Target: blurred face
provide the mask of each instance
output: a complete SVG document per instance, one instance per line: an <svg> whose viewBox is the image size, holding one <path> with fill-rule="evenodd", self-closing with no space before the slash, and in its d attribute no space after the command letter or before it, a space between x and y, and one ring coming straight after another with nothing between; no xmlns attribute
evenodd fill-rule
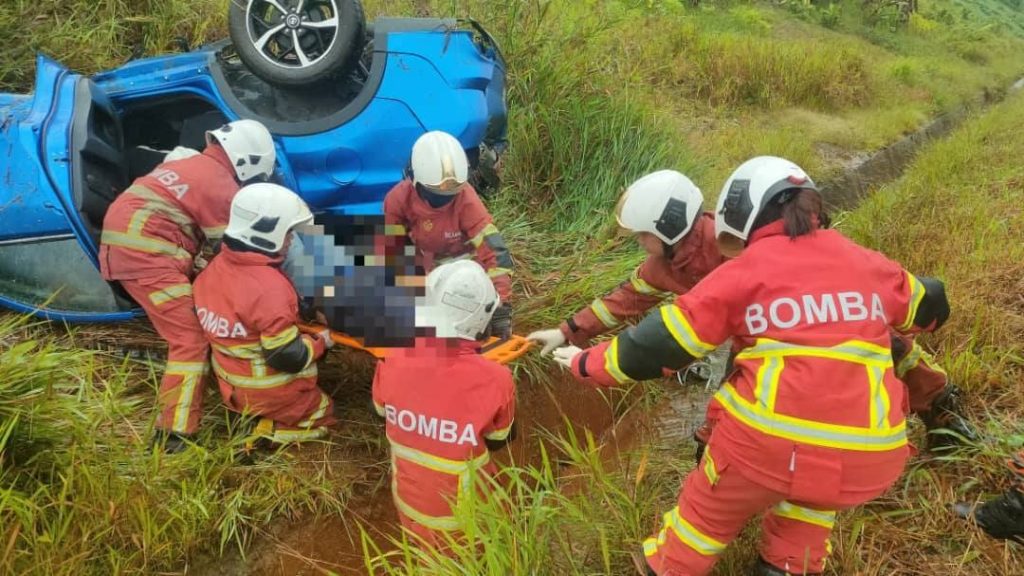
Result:
<svg viewBox="0 0 1024 576"><path fill-rule="evenodd" d="M637 242L644 250L648 255L655 256L662 256L664 253L663 243L658 237L648 232L640 232L636 234Z"/></svg>

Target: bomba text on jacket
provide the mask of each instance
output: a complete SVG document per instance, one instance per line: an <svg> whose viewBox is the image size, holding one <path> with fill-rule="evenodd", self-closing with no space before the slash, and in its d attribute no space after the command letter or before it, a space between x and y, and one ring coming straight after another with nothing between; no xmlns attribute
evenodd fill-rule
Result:
<svg viewBox="0 0 1024 576"><path fill-rule="evenodd" d="M825 323L865 321L869 319L887 322L881 298L877 293L871 293L870 299L860 292L849 291L832 294L804 295L795 298L783 297L773 300L767 307L757 302L746 307L745 320L748 331L752 336L766 332L770 326L776 329L789 329L801 324L809 325Z"/></svg>
<svg viewBox="0 0 1024 576"><path fill-rule="evenodd" d="M417 434L443 443L460 445L469 444L475 447L478 443L473 424L468 423L460 428L460 424L455 421L417 414L405 409L399 409L391 405L385 405L385 416L388 422L403 431Z"/></svg>

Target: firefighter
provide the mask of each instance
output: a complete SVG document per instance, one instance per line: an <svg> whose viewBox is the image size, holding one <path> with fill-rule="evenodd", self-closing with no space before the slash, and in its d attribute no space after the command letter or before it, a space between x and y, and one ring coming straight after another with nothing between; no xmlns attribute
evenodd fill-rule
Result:
<svg viewBox="0 0 1024 576"><path fill-rule="evenodd" d="M628 279L610 293L597 299L555 328L532 332L526 337L541 344L544 355L568 342L576 346L586 346L592 338L617 328L625 322L635 320L671 295L682 295L727 259L720 254L715 238L713 214L701 211L704 195L684 174L669 169L647 174L635 182L625 191L616 208L616 219L620 227L633 233L647 254L647 258ZM892 345L896 374L908 387L911 410L920 415L929 430L947 429L956 434L929 434L929 445L934 449L946 447L962 438L977 440L973 426L962 416L959 388L947 382L946 374L912 336L892 331ZM694 434L699 460L711 431L713 415Z"/></svg>
<svg viewBox="0 0 1024 576"><path fill-rule="evenodd" d="M993 538L1012 540L1024 545L1024 449L1007 462L1014 477L1014 485L1000 496L981 505L976 508L969 503L958 503L955 507L955 512L963 518L973 519L983 531Z"/></svg>
<svg viewBox="0 0 1024 576"><path fill-rule="evenodd" d="M821 574L830 547L828 539L837 511L867 502L883 493L900 475L910 451L906 438L906 389L893 375L890 326L903 333L938 329L950 314L942 282L915 276L880 254L860 247L833 230L819 228L822 200L813 182L798 166L778 157L757 157L741 165L726 182L717 204L715 230L722 254L733 257L690 290L612 340L584 351L572 346L556 349L555 358L581 380L601 387L655 378L670 370L679 370L732 337L736 353L734 370L714 398L721 411L700 464L685 480L676 507L664 516L664 528L642 546L651 574L700 576L710 571L721 553L754 514L764 513L758 575Z"/></svg>
<svg viewBox="0 0 1024 576"><path fill-rule="evenodd" d="M242 183L269 178L273 172L276 158L274 144L268 129L254 120L240 120L206 133L207 146L201 154L187 155L162 163L150 173L138 179L112 203L105 216L99 258L102 275L107 281L117 281L142 308L161 337L168 342L167 360L159 390L156 440L170 453L185 449L187 438L197 430L201 413L203 382L208 370L208 346L194 309L191 282L195 273L196 258L203 244L218 242L227 224L230 202Z"/></svg>
<svg viewBox="0 0 1024 576"><path fill-rule="evenodd" d="M316 362L334 345L328 329L314 335L301 335L298 330L299 298L292 283L280 268L288 249L292 229L314 218L303 200L286 188L269 182L245 186L235 196L220 252L198 276L193 287L198 320L212 348L212 364L223 400L228 409L236 413L259 417L254 436L279 444L321 438L334 421L332 399L318 388Z"/></svg>
<svg viewBox="0 0 1024 576"><path fill-rule="evenodd" d="M462 260L438 266L427 276L424 306L417 306L417 325L428 329L432 335L417 339L413 348L398 349L378 364L371 392L376 411L386 419L385 430L391 449L393 498L403 526L425 545L443 549L446 541L443 533L458 532L460 525L452 510L452 503L473 486L476 473L493 476L497 470L489 455L514 438L515 389L510 369L479 355L481 341L493 314L500 306L500 298L486 272L477 262Z"/></svg>
<svg viewBox="0 0 1024 576"><path fill-rule="evenodd" d="M457 139L443 131L432 131L421 136L413 145L409 175L391 189L383 200L386 224L402 226L415 246L427 273L437 265L461 257L471 257L483 266L491 278L502 301L492 318L491 333L504 339L512 335L511 280L512 260L503 238L473 187L467 182L468 164L466 153Z"/></svg>
<svg viewBox="0 0 1024 576"><path fill-rule="evenodd" d="M620 227L635 234L637 241L647 254L647 258L633 273L630 278L610 293L595 300L561 324L559 328L533 332L526 337L543 345L541 353L545 355L568 342L583 347L593 338L616 328L625 322L637 318L670 296L685 293L724 261L715 240L713 213L702 212L703 194L684 174L671 170L661 170L642 177L625 190L616 208L616 220Z"/></svg>

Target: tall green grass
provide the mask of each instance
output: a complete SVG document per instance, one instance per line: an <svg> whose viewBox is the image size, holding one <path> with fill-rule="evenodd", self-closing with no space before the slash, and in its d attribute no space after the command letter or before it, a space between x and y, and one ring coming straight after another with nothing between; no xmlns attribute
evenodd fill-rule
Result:
<svg viewBox="0 0 1024 576"><path fill-rule="evenodd" d="M677 480L677 467L686 465L668 453L658 454L656 463L650 452L607 453L589 432L578 441L571 423L566 422L567 435L543 434L553 447L550 452L542 445L539 465L506 467L496 480L476 479L488 498L471 494L460 500L453 510L465 528L459 536L446 535L447 552L412 545L408 537L391 541L394 551L382 553L374 541L364 537L368 573L394 575L431 574L438 575L579 574L632 574L642 540L650 534L657 519L650 511L670 507Z"/></svg>
<svg viewBox="0 0 1024 576"><path fill-rule="evenodd" d="M818 12L794 14L769 2L736 2L614 1L367 0L368 14L474 15L496 34L509 61L512 147L506 161L506 189L489 204L517 259L516 331L551 326L624 278L643 256L630 240L617 237L610 210L620 189L649 170L672 167L691 175L712 202L723 179L736 164L755 154L781 154L821 176L900 137L934 115L1004 85L1021 72L1022 41L1006 34L1019 28L1019 13L995 0L923 2L922 12L896 31L868 20L856 1L839 2L824 29ZM200 449L178 460L148 453L155 369L134 366L8 322L0 326L0 573L149 573L178 570L198 553L247 548L263 527L282 518L343 513L356 474L335 454L367 439L344 438L346 447L328 447L307 462L303 452L273 455L248 468L233 460L237 445L216 409L208 413ZM1024 149L1014 131L1024 118L1019 99L978 122L846 220L847 231L903 260L913 270L947 277L959 313L936 339L944 366L971 391L975 413L996 440L946 462L917 464L891 496L843 518L836 536L836 574L1008 574L1024 572L1020 555L960 528L944 510L951 499L999 486L998 456L1024 434L1012 410L1023 399L1012 385L1021 374L1019 287L1019 173L1012 168ZM367 565L377 573L500 573L627 574L639 541L655 530L659 515L671 506L691 448L640 443L637 452L610 459L576 422L542 436L540 464L511 466L493 501L462 510L473 541L488 543L481 557L469 545L455 546L461 565L402 544L395 553L371 554ZM40 49L85 73L119 65L139 46L147 55L167 51L178 35L194 44L222 36L227 1L75 0L10 0L0 3L1 89L31 90L32 52ZM724 560L721 574L741 573L753 555L753 532L747 532ZM572 386L533 357L519 368L536 385ZM993 22L1013 20L1002 31Z"/></svg>
<svg viewBox="0 0 1024 576"><path fill-rule="evenodd" d="M192 47L225 36L228 0L4 0L0 5L0 37L5 40L0 55L0 91L31 89L35 52L43 52L75 70L90 73L119 66L134 55L150 55L175 50L179 38Z"/></svg>
<svg viewBox="0 0 1024 576"><path fill-rule="evenodd" d="M966 390L968 411L985 436L984 442L958 455L915 463L883 510L859 514L855 522L899 542L923 540L932 548L922 555L900 545L886 562L876 562L885 569L937 573L955 565L961 574L1010 574L1024 571L1024 557L1010 546L983 537L951 516L950 507L955 500L982 497L1005 488L1010 478L1002 465L1006 456L1024 445L1024 423L1019 417L1024 394L1020 384L1024 371L1024 308L1021 303L1024 216L1020 210L1024 189L1024 167L1019 160L1024 151L1024 138L1016 127L1024 118L1024 95L1017 93L1002 104L968 122L951 137L925 150L900 180L879 190L843 220L842 229L859 241L888 254L916 273L937 276L945 280L953 311L948 324L924 342L934 348L952 380Z"/></svg>
<svg viewBox="0 0 1024 576"><path fill-rule="evenodd" d="M331 458L304 462L297 454L271 454L249 466L240 466L236 456L242 440L213 415L207 418L198 446L177 457L148 451L151 430L150 405L156 395L150 386L137 387L138 378L153 383L150 369L140 370L73 346L73 341L56 341L15 315L0 316L0 540L0 572L13 574L154 573L178 568L197 552L233 546L246 549L259 528L276 519L306 514L342 513L349 488L341 488L359 475L338 465L330 476Z"/></svg>

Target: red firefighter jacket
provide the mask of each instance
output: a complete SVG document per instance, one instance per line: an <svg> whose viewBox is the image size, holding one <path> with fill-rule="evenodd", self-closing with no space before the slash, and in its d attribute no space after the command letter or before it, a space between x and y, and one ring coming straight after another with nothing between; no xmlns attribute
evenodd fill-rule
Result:
<svg viewBox="0 0 1024 576"><path fill-rule="evenodd" d="M139 178L112 203L105 217L99 257L103 277L108 280L135 279L156 275L159 271L176 270L191 278L193 258L197 254L204 239L215 241L220 239L228 221L231 201L239 187L232 165L220 146L210 145L202 154L161 164L149 174Z"/></svg>
<svg viewBox="0 0 1024 576"><path fill-rule="evenodd" d="M660 374L662 366L674 369L708 353L729 337L734 337L735 370L714 399L723 411L711 438L748 479L794 498L812 502L819 496L851 501L875 497L898 477L908 455L905 415L907 409L904 386L894 377L890 345L890 325L903 333L936 326L945 320L927 320L936 310L949 308L939 282L926 278L931 293L920 280L883 256L857 245L834 230L819 230L791 241L778 221L756 231L742 254L714 271L688 293L644 319L638 327L576 356L573 369L580 378L601 385L615 385L641 374L648 378Z"/></svg>
<svg viewBox="0 0 1024 576"><path fill-rule="evenodd" d="M726 259L719 252L714 232L714 215L706 211L698 218L690 232L675 245L671 259L661 256L649 256L634 272L630 278L609 294L594 300L588 307L581 310L559 327L568 341L577 346L586 346L590 339L615 328L625 322L635 319L671 295L685 293Z"/></svg>
<svg viewBox="0 0 1024 576"><path fill-rule="evenodd" d="M512 426L515 408L513 379L509 368L487 360L478 353L479 344L464 341L428 338L417 340L415 347L401 350L379 362L373 384L373 400L378 413L386 419L386 433L392 452L392 491L398 511L420 524L434 530L454 530L459 528L450 503L471 488L472 469L493 475L495 471L485 440L500 441L507 439Z"/></svg>
<svg viewBox="0 0 1024 576"><path fill-rule="evenodd" d="M387 224L403 226L422 258L426 272L448 260L469 254L488 272L502 301L508 303L511 296L511 278L512 261L501 235L484 205L471 185L465 184L451 202L439 208L433 208L419 196L411 180L404 179L389 191L384 201L385 220Z"/></svg>
<svg viewBox="0 0 1024 576"><path fill-rule="evenodd" d="M255 404L275 402L274 419L288 423L298 422L312 412L309 406L292 406L296 418L292 418L275 404L286 403L296 391L306 391L316 387L317 369L315 362L325 353L325 341L318 336L300 335L296 323L298 319L298 297L292 284L279 268L280 257L272 257L258 253L235 251L225 244L219 253L194 282L194 296L198 318L212 345L212 365L225 399L234 397L235 408L251 407ZM266 354L290 345L299 338L307 350L305 366L297 373L281 372L267 365ZM310 395L316 401L320 401L320 395Z"/></svg>

